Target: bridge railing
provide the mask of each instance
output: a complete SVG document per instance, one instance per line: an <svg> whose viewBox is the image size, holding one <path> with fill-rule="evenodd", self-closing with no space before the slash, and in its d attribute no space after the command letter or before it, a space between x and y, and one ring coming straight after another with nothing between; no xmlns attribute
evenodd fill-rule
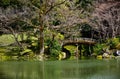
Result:
<svg viewBox="0 0 120 79"><path fill-rule="evenodd" d="M96 42L96 40L91 38L71 38L66 40L73 41L81 41L79 40L84 41L91 41Z"/></svg>
<svg viewBox="0 0 120 79"><path fill-rule="evenodd" d="M71 38L73 39L68 39L63 41L63 44L68 43L74 43L72 42L77 43L96 43L96 40L95 39L87 38Z"/></svg>

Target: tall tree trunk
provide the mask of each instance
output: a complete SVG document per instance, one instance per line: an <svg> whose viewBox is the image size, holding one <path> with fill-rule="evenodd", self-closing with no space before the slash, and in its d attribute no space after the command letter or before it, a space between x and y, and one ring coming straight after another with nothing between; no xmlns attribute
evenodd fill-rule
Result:
<svg viewBox="0 0 120 79"><path fill-rule="evenodd" d="M39 40L38 45L39 43L38 47L39 45L39 55L45 54L44 53L44 29L43 18L44 16L41 12L39 15L39 20L40 24L39 29L40 33L39 36Z"/></svg>
<svg viewBox="0 0 120 79"><path fill-rule="evenodd" d="M39 41L39 54L44 54L44 26L42 24L39 28L40 32Z"/></svg>
<svg viewBox="0 0 120 79"><path fill-rule="evenodd" d="M49 0L40 0L40 12L39 12L39 22L40 22L39 31L40 31L40 34L39 34L39 41L38 41L39 51L38 54L39 56L44 55L44 19L45 19L45 17L55 7L62 4L65 2L64 0L63 2L56 4L53 5L53 3L54 1L51 3L51 5L49 6L49 3L48 4ZM49 6L50 8L47 7ZM47 8L48 8L48 9Z"/></svg>

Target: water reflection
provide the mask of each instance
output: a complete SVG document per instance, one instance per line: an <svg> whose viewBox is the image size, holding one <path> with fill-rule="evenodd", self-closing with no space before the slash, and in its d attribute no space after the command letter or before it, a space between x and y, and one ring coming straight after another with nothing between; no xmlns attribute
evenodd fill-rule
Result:
<svg viewBox="0 0 120 79"><path fill-rule="evenodd" d="M0 79L119 79L120 77L120 70L119 72L120 66L120 61L114 60L85 60L75 61L71 60L73 61L52 61L36 62L1 62L0 65Z"/></svg>

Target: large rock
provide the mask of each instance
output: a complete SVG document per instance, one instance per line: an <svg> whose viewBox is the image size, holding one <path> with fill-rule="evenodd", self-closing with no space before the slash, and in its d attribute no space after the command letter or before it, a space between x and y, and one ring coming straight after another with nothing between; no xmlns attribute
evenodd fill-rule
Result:
<svg viewBox="0 0 120 79"><path fill-rule="evenodd" d="M120 50L118 50L112 54L115 56L120 56Z"/></svg>
<svg viewBox="0 0 120 79"><path fill-rule="evenodd" d="M107 53L103 53L103 58L109 58L111 56Z"/></svg>

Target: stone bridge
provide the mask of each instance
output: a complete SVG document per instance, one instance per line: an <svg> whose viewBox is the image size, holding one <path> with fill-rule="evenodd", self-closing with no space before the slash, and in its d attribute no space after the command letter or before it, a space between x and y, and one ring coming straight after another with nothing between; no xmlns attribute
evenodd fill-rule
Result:
<svg viewBox="0 0 120 79"><path fill-rule="evenodd" d="M63 41L62 50L64 52L66 52L66 58L69 58L71 55L70 51L64 48L64 46L71 45L73 45L77 47L77 49L75 53L76 58L77 57L86 56L90 56L93 52L94 51L93 48L93 46L98 42L94 39L88 38L77 38L73 39L68 39ZM82 52L83 49L87 51Z"/></svg>
<svg viewBox="0 0 120 79"><path fill-rule="evenodd" d="M97 41L95 39L87 38L77 38L73 39L68 39L63 41L63 46L68 45L79 44L83 44L92 45L96 44Z"/></svg>

